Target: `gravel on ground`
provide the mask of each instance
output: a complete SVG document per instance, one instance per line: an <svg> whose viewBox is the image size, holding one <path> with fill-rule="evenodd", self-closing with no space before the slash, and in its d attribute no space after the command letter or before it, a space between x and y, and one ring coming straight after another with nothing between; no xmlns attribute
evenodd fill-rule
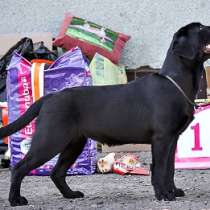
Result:
<svg viewBox="0 0 210 210"><path fill-rule="evenodd" d="M137 209L148 210L152 209L157 210L188 210L205 210L210 209L210 170L176 170L175 179L177 186L185 190L186 196L171 202L161 201L157 201L154 196L154 192L151 185L150 176L129 175L105 174L97 174L85 176L68 176L67 181L73 190L79 190L85 193L85 198L70 200L63 198L52 182L49 177L33 176L27 176L22 183L21 193L28 199L30 205L17 207L10 207L8 200L8 196L10 181L10 173L9 169L0 169L0 210L30 210L34 209L39 210L63 210L72 209L85 210L90 209L113 210L121 210L126 209L133 210ZM137 154L146 165L147 168L151 162L151 152L141 152Z"/></svg>

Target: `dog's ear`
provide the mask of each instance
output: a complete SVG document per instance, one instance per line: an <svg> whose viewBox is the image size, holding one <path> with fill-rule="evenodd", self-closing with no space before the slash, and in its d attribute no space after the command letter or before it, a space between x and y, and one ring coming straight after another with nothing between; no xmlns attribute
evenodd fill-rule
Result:
<svg viewBox="0 0 210 210"><path fill-rule="evenodd" d="M197 53L195 49L190 43L186 31L179 31L176 35L175 33L174 40L172 46L172 51L174 54L191 60L195 58Z"/></svg>

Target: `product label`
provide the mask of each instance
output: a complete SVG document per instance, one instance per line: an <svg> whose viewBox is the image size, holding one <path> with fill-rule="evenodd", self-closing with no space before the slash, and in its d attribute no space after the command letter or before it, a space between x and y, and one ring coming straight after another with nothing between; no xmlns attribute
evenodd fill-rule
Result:
<svg viewBox="0 0 210 210"><path fill-rule="evenodd" d="M111 52L113 50L115 42L116 41L118 37L118 33L115 32L109 29L103 27L92 22L87 21L83 19L75 17L73 17L71 22L65 34L73 37L90 43L105 49Z"/></svg>
<svg viewBox="0 0 210 210"><path fill-rule="evenodd" d="M23 115L33 102L32 94L31 81L31 76L30 69L28 66L28 64L23 61L22 61L20 66L20 70L18 72L18 84L19 98L18 103L19 101L19 106L20 114ZM20 131L24 138L32 136L32 135L34 131L34 121L30 122L25 128Z"/></svg>

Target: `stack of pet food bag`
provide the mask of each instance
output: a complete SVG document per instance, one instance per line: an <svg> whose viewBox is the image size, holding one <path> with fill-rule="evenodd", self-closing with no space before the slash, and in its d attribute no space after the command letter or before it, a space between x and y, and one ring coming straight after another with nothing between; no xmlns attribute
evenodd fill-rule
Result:
<svg viewBox="0 0 210 210"><path fill-rule="evenodd" d="M126 83L127 79L124 66L118 66L121 53L125 44L130 37L121 33L118 33L86 20L66 14L58 37L54 40L53 45L59 49L60 54L57 59L44 59L40 56L39 59L32 59L24 55L20 52L14 51L12 55L11 60L7 68L7 80L6 84L7 90L8 114L8 120L10 124L19 117L28 109L30 105L42 96L54 92L67 88L78 86L103 85L118 84ZM33 121L25 127L25 128L10 136L9 141L11 156L11 166L16 165L25 155L29 150L32 136L35 130L35 122ZM91 139L88 139L86 146L74 165L68 170L68 174L91 174L95 172L96 168L96 142ZM56 162L58 157L56 156L51 160L35 170L31 171L30 175L49 175Z"/></svg>

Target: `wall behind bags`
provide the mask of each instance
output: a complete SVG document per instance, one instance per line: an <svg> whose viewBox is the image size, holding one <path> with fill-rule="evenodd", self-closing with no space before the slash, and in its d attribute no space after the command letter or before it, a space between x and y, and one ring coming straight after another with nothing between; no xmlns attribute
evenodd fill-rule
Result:
<svg viewBox="0 0 210 210"><path fill-rule="evenodd" d="M131 68L147 65L157 68L161 67L174 32L179 28L184 25L194 21L203 23L210 26L210 1L202 0L126 0L41 0L0 0L0 34L10 33L33 32L52 32L54 37L58 34L59 28L65 12L68 11L75 15L108 27L114 30L128 34L132 37L127 43L120 62Z"/></svg>

